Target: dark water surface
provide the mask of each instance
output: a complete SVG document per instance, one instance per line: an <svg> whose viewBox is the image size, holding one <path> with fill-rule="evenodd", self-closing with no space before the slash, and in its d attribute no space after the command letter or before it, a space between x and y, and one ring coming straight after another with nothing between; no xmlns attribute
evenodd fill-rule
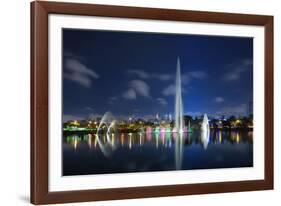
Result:
<svg viewBox="0 0 281 206"><path fill-rule="evenodd" d="M96 174L117 173L138 172L153 171L176 170L206 169L217 168L253 167L253 132L246 132L212 131L208 137L203 135L199 130L192 133L183 133L182 135L175 133L131 133L103 135L96 136L95 134L78 134L64 135L63 140L63 175L77 175Z"/></svg>

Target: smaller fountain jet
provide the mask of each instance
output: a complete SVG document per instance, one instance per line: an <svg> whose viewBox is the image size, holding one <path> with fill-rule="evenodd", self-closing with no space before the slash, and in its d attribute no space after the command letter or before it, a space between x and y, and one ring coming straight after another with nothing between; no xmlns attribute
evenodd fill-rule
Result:
<svg viewBox="0 0 281 206"><path fill-rule="evenodd" d="M109 157L113 152L115 148L110 139L110 130L112 130L115 124L115 119L113 115L109 112L106 112L103 116L98 127L97 131L95 135L97 139L97 143L98 143L103 154L107 157ZM105 126L107 130L106 130L105 134L107 142L105 143L103 143L100 139L99 132L101 128L103 125ZM113 132L112 134L114 134Z"/></svg>
<svg viewBox="0 0 281 206"><path fill-rule="evenodd" d="M201 141L203 144L204 149L207 149L208 144L209 140L210 130L209 123L208 119L207 114L204 114L203 120L201 126Z"/></svg>

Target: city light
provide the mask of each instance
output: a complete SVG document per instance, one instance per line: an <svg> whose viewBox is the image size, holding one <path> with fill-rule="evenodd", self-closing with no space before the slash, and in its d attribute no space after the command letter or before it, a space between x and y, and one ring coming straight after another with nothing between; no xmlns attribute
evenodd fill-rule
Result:
<svg viewBox="0 0 281 206"><path fill-rule="evenodd" d="M193 118L185 115L182 119L189 119L183 122L183 127L181 131L176 130L174 119L167 120L164 115L162 116L158 114L158 119L139 119L130 117L126 120L122 119L118 120L119 119L110 120L112 122L102 121L102 117L90 120L74 120L63 123L63 131L69 134L78 132L97 133L107 133L113 136L118 133L137 133L141 134L158 133L176 133L180 132L187 133L191 133L200 129L202 120L202 116L197 117ZM249 130L253 130L253 121L252 117L241 117L237 118L233 117L227 118L210 118L209 121L210 129L223 131L226 130Z"/></svg>

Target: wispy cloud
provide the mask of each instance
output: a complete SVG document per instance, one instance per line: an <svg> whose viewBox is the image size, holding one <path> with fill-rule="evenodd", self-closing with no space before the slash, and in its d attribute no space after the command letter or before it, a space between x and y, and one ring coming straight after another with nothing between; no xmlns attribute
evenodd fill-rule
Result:
<svg viewBox="0 0 281 206"><path fill-rule="evenodd" d="M136 92L132 89L128 89L128 90L124 92L122 96L126 99L133 100L137 99L136 98Z"/></svg>
<svg viewBox="0 0 281 206"><path fill-rule="evenodd" d="M157 98L157 102L158 101L160 105L165 106L169 103L163 98Z"/></svg>
<svg viewBox="0 0 281 206"><path fill-rule="evenodd" d="M141 80L137 79L129 82L128 86L129 86L128 90L125 91L122 95L125 99L129 99L133 100L137 98L137 95L148 98L150 98L150 89L149 85L145 82Z"/></svg>
<svg viewBox="0 0 281 206"><path fill-rule="evenodd" d="M199 79L203 79L207 78L207 73L206 72L201 70L196 70L198 71L192 71L188 73L187 74L192 78L197 79L201 80Z"/></svg>
<svg viewBox="0 0 281 206"><path fill-rule="evenodd" d="M144 79L157 79L163 81L173 80L175 78L174 75L170 74L156 73L148 73L142 70L128 70L127 73L130 74L135 75L139 78ZM188 72L182 75L182 81L184 84L187 83L192 79L204 79L207 77L207 73L201 70L196 70L194 71Z"/></svg>
<svg viewBox="0 0 281 206"><path fill-rule="evenodd" d="M207 78L208 76L206 72L201 70L194 70L196 71L192 71L182 74L181 78L182 84L188 84L193 80L202 80Z"/></svg>
<svg viewBox="0 0 281 206"><path fill-rule="evenodd" d="M117 98L116 96L112 96L111 98L110 96L110 100L114 101L118 99Z"/></svg>
<svg viewBox="0 0 281 206"><path fill-rule="evenodd" d="M176 89L175 84L171 84L169 85L162 90L162 94L165 96L175 95L176 91ZM181 89L183 94L184 93L186 92L186 89L182 87Z"/></svg>
<svg viewBox="0 0 281 206"><path fill-rule="evenodd" d="M131 82L130 80L129 86L133 89L134 89L137 94L145 97L149 97L150 95L150 88L147 83L141 80L132 80Z"/></svg>
<svg viewBox="0 0 281 206"><path fill-rule="evenodd" d="M166 96L175 95L176 89L176 88L174 84L171 84L169 85L163 89L162 94Z"/></svg>
<svg viewBox="0 0 281 206"><path fill-rule="evenodd" d="M244 60L240 60L231 64L227 65L227 69L230 70L230 71L224 74L222 78L226 81L234 81L240 79L240 78L242 74L250 69L251 69L252 65L252 60L248 59L242 59Z"/></svg>
<svg viewBox="0 0 281 206"><path fill-rule="evenodd" d="M225 101L223 97L215 97L214 101L218 103L221 103Z"/></svg>
<svg viewBox="0 0 281 206"><path fill-rule="evenodd" d="M138 76L140 78L144 79L148 79L149 78L149 74L141 70L128 70L127 73L130 74Z"/></svg>
<svg viewBox="0 0 281 206"><path fill-rule="evenodd" d="M84 64L79 61L79 60L71 58L69 58L65 60L65 68L66 70L64 74L64 78L79 84L80 85L87 88L90 88L92 84L93 79L98 79L99 77L99 75L93 70L88 67Z"/></svg>
<svg viewBox="0 0 281 206"><path fill-rule="evenodd" d="M135 75L139 78L144 79L157 79L162 81L166 81L172 79L173 77L173 76L169 74L165 74L159 73L160 74L154 73L148 73L142 70L128 70L127 73L130 74Z"/></svg>

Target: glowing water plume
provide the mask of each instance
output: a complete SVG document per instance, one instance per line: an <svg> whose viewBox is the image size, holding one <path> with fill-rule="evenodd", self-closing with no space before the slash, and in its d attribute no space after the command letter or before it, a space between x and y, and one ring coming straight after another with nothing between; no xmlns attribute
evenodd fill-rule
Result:
<svg viewBox="0 0 281 206"><path fill-rule="evenodd" d="M204 114L203 120L201 126L201 141L203 145L204 149L208 149L207 148L209 142L210 132L209 121L207 115L208 114Z"/></svg>
<svg viewBox="0 0 281 206"><path fill-rule="evenodd" d="M114 133L112 133L112 137L113 136L110 142L110 130L115 128L114 127L116 121L114 119L110 124L107 131L106 135L107 139L108 142L111 143L111 146L114 147Z"/></svg>
<svg viewBox="0 0 281 206"><path fill-rule="evenodd" d="M175 142L175 166L177 170L181 169L182 165L183 147L183 131L184 133L183 127L184 129L183 120L183 107L182 96L181 77L180 60L178 57L177 62L176 80L175 83L176 87L175 100L175 131L173 130L177 135Z"/></svg>
<svg viewBox="0 0 281 206"><path fill-rule="evenodd" d="M110 123L114 121L114 116L110 113L112 112L106 112L103 116L98 127L96 134L98 135L101 127L102 125L106 125L107 129L108 127L108 122Z"/></svg>
<svg viewBox="0 0 281 206"><path fill-rule="evenodd" d="M182 133L183 131L183 110L182 95L181 78L180 60L178 57L177 62L176 80L175 85L176 90L175 101L175 127L177 132Z"/></svg>
<svg viewBox="0 0 281 206"><path fill-rule="evenodd" d="M116 121L114 119L110 124L107 131L107 135L111 134L110 133L110 128L111 130L114 126Z"/></svg>
<svg viewBox="0 0 281 206"><path fill-rule="evenodd" d="M114 149L115 149L114 145L114 141L112 141L111 142L109 134L111 128L112 129L115 123L115 119L113 115L109 112L106 112L103 116L98 127L97 131L95 136L96 136L97 143L98 143L101 150L103 154L107 157L108 157L112 154ZM106 143L103 143L100 139L99 133L102 126L104 126L108 129L105 131L108 131L104 134L106 137ZM114 138L113 136L112 138Z"/></svg>

